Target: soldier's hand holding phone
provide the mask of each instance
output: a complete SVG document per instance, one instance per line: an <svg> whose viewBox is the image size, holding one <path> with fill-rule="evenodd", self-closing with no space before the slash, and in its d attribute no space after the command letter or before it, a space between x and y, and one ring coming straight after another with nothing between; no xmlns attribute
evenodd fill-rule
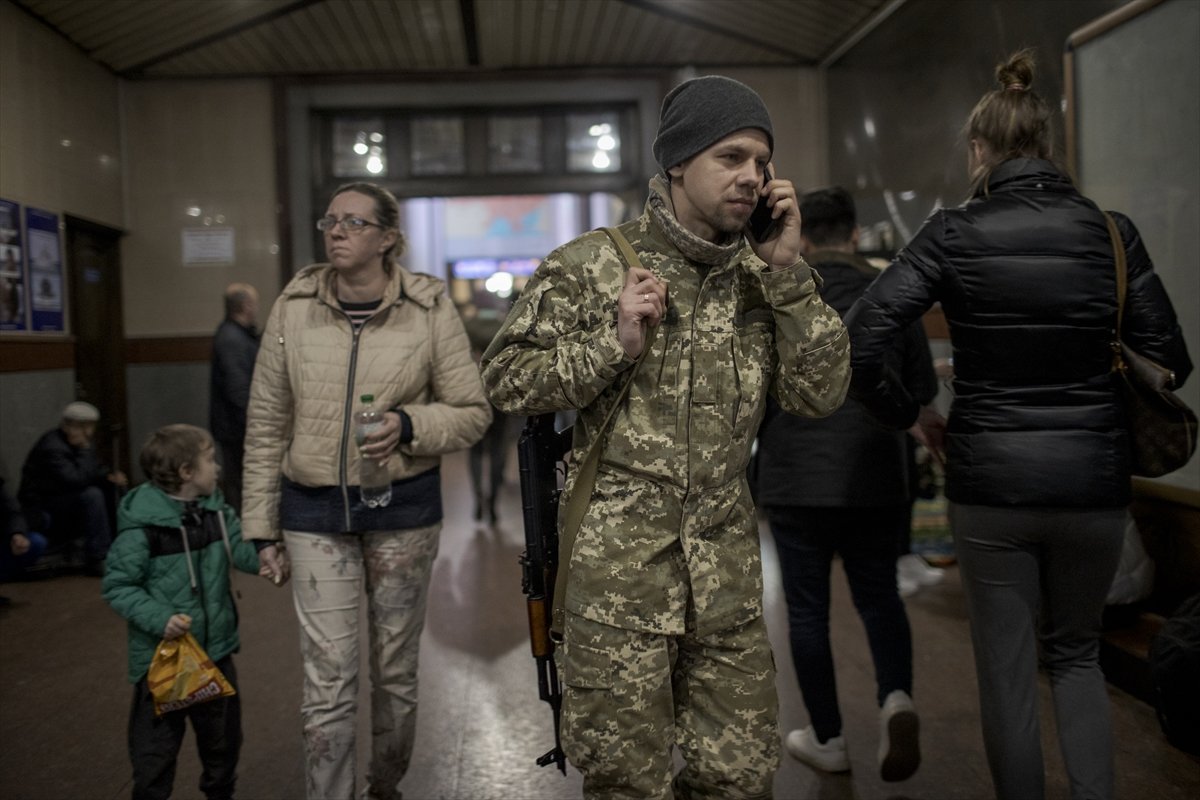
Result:
<svg viewBox="0 0 1200 800"><path fill-rule="evenodd" d="M764 184L760 190L758 203L747 224L746 233L754 252L773 270L789 268L800 258L800 241L801 220L795 188L790 181L774 177L768 166L764 171Z"/></svg>

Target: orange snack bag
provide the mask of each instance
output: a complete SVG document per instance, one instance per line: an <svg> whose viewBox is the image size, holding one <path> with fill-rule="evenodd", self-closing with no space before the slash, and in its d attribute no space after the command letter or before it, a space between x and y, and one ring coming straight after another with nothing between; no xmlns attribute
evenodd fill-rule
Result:
<svg viewBox="0 0 1200 800"><path fill-rule="evenodd" d="M148 672L147 681L154 700L156 716L222 697L235 695L236 691L192 635L188 634L173 640L164 640L159 643Z"/></svg>

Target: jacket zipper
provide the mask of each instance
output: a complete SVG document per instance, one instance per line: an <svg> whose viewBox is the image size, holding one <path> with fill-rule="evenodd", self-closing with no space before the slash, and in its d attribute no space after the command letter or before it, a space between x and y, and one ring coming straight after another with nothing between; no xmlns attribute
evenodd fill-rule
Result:
<svg viewBox="0 0 1200 800"><path fill-rule="evenodd" d="M327 303L324 304L342 314L350 325L352 336L350 360L347 380L340 453L339 476L342 495L346 530L351 531L352 521L348 484L348 472L347 445L352 434L354 391L358 348L362 331L385 309L383 302L363 323L357 330L348 314L338 306Z"/></svg>
<svg viewBox="0 0 1200 800"><path fill-rule="evenodd" d="M199 593L199 606L203 621L204 634L199 644L207 652L209 645L209 636L210 630L202 561L199 554L203 548L198 548L186 556L190 559L195 558L194 562L197 576L197 582ZM202 535L207 532L205 514L201 512L199 529L203 538L208 538ZM185 534L190 537L190 533Z"/></svg>
<svg viewBox="0 0 1200 800"><path fill-rule="evenodd" d="M210 630L206 600L206 592L203 583L202 567L198 566L198 570L201 574L200 601L200 606L204 621L204 634L203 641L199 642L206 652L209 648L208 637Z"/></svg>
<svg viewBox="0 0 1200 800"><path fill-rule="evenodd" d="M346 530L350 532L352 524L348 483L348 463L347 448L352 427L353 401L358 346L360 337L361 329L355 329L351 320L352 341L344 411L344 420L342 433L340 467L340 483L343 499Z"/></svg>

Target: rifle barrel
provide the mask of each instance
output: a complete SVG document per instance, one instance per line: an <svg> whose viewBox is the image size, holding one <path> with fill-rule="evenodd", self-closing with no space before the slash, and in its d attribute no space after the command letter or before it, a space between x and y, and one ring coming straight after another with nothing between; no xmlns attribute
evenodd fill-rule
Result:
<svg viewBox="0 0 1200 800"><path fill-rule="evenodd" d="M536 760L539 767L553 763L566 775L566 758L561 746L560 734L562 695L553 655L555 646L550 633L553 591L557 565L557 521L559 464L569 446L569 434L554 432L554 414L529 417L518 443L522 505L526 547L520 559L522 570L522 591L526 594L531 650L537 666L539 698L549 704L553 713L555 740L554 748Z"/></svg>

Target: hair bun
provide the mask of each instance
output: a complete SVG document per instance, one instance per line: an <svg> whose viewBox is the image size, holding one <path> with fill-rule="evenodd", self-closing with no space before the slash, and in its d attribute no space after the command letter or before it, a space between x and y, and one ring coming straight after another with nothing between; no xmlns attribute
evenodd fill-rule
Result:
<svg viewBox="0 0 1200 800"><path fill-rule="evenodd" d="M1034 75L1034 63L1033 50L1025 49L1014 54L1005 62L996 67L995 75L996 79L1005 90L1020 91L1027 91L1032 83Z"/></svg>

